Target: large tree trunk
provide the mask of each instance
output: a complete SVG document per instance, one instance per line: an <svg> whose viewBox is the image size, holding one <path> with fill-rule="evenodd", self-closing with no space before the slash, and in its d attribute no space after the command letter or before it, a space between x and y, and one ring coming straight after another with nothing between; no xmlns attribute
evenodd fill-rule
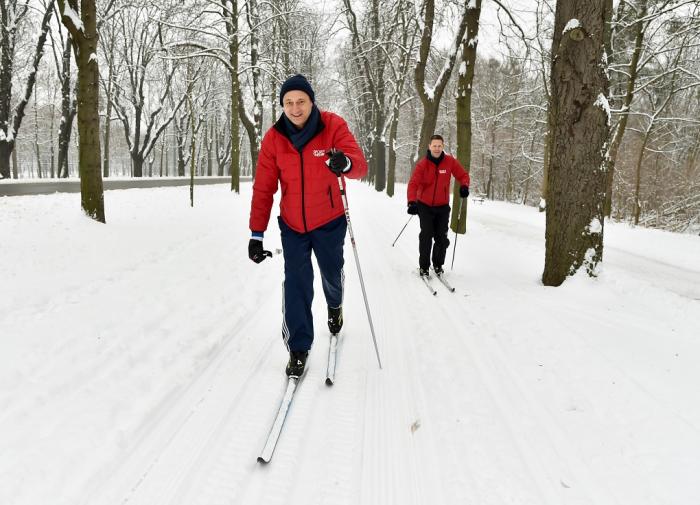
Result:
<svg viewBox="0 0 700 505"><path fill-rule="evenodd" d="M132 168L132 173L133 177L143 177L143 168L144 160L142 156L137 152L132 152L130 153Z"/></svg>
<svg viewBox="0 0 700 505"><path fill-rule="evenodd" d="M609 138L610 114L607 102L608 82L603 62L605 24L611 19L606 0L591 0L585 3L574 0L557 0L554 35L551 54L552 58L550 109L552 121L551 156L548 178L549 184L546 214L546 244L545 265L542 280L545 285L557 286L584 265L590 276L595 275L596 266L603 258L603 209L605 193L605 156L604 147Z"/></svg>
<svg viewBox="0 0 700 505"><path fill-rule="evenodd" d="M479 23L481 11L481 0L467 6L467 30L461 46L461 58L457 88L456 108L457 124L457 158L468 173L470 171L471 159L472 126L471 119L471 108L472 88L474 76L477 52ZM467 199L461 199L459 194L460 182L455 180L453 187L453 202L460 202L459 205L453 204L450 227L454 232L462 234L466 233L467 205Z"/></svg>
<svg viewBox="0 0 700 505"><path fill-rule="evenodd" d="M63 23L72 35L78 71L77 95L78 99L79 169L81 192L81 204L85 213L93 219L105 223L102 175L101 170L101 154L99 136L99 70L96 55L98 42L96 5L94 0L82 0L79 8L76 0L67 0L74 13L79 11L83 27L76 27L73 17L65 15L66 0L59 0Z"/></svg>

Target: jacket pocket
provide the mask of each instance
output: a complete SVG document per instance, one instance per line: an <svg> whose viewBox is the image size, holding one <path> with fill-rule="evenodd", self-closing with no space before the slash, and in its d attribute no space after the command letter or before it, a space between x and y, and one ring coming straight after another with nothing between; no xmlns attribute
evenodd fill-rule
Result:
<svg viewBox="0 0 700 505"><path fill-rule="evenodd" d="M332 208L334 208L334 205L332 193L332 189L330 185L328 187L328 195L330 202Z"/></svg>

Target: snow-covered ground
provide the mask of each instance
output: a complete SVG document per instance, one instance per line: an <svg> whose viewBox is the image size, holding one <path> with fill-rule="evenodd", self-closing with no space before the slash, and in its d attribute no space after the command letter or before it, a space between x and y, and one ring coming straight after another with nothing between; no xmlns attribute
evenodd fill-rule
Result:
<svg viewBox="0 0 700 505"><path fill-rule="evenodd" d="M700 495L700 238L606 223L605 263L599 279L577 276L558 288L542 287L544 215L531 208L495 202L470 203L469 232L458 240L455 266L448 279L458 288L453 295L437 284L438 297L432 297L416 275L418 222L414 218L394 248L390 245L407 219L403 186L393 200L359 183L349 184L350 210L384 367L377 367L350 243L346 242L345 324L336 386L324 385L327 338L324 301L319 284L314 309L318 334L307 371L271 465L256 464L284 385L285 351L280 334L282 259L279 254L257 266L247 259L250 183L236 196L225 185L196 188L196 208L189 208L188 188L139 189L106 192L107 226L93 222L80 214L78 194L0 198L0 505L217 504L368 504L698 505ZM274 219L264 241L267 249L281 247Z"/></svg>

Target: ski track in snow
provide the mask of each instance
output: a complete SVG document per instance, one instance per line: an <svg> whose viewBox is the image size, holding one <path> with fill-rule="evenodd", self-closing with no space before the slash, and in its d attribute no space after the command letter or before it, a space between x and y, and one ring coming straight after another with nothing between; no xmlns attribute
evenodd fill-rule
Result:
<svg viewBox="0 0 700 505"><path fill-rule="evenodd" d="M683 264L664 263L618 245L606 249L608 261L598 281L576 276L560 288L544 288L539 282L544 254L544 220L492 202L470 206L469 232L459 238L454 272L449 272L453 243L446 264L453 294L433 279L438 296L431 296L416 274L418 222L411 223L393 249L390 244L406 220L403 193L391 200L358 183L350 183L350 213L384 368L378 370L349 237L345 254L346 289L336 384L324 385L328 340L323 296L317 268L314 306L316 341L271 464L256 463L284 390L286 353L280 337L282 260L279 254L257 266L247 259L249 183L238 197L215 187L198 188L199 208L172 211L173 190L108 192L108 201L123 202L113 233L140 236L144 242L113 243L114 257L103 270L88 263L88 280L70 274L68 261L37 256L37 272L57 271L45 288L33 291L17 281L16 299L4 300L0 323L18 335L5 359L0 392L0 434L0 453L12 455L19 470L0 460L0 475L15 475L10 486L0 486L0 503L191 505L301 503L343 505L460 503L549 505L572 504L690 505L689 497L700 495L694 473L700 463L700 408L688 400L700 394L695 370L700 351L688 328L700 327L698 272ZM179 217L179 234L159 236L152 230L128 231L148 211L167 224L169 210ZM60 215L62 195L0 201L11 213L37 202ZM273 214L264 247L280 247ZM47 245L34 238L25 244L30 252ZM20 225L0 220L0 226L14 234ZM141 196L151 195L151 209ZM84 313L100 316L86 322ZM41 477L42 485L25 485Z"/></svg>

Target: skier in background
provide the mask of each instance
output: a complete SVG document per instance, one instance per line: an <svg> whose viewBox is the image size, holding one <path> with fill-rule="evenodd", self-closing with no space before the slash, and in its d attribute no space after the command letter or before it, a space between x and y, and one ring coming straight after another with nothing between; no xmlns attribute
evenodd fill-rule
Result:
<svg viewBox="0 0 700 505"><path fill-rule="evenodd" d="M252 235L249 244L249 258L257 264L272 254L263 248L263 237L268 225L274 196L280 184L282 189L279 223L284 256L283 311L282 336L290 355L286 370L288 376L302 376L314 336L312 310L314 274L311 259L312 250L318 263L328 310L328 326L331 333L337 334L343 325L343 247L347 226L338 180L341 175L356 179L366 176L368 168L362 152L344 120L334 113L319 110L315 103L315 93L307 79L298 73L287 79L282 85L279 96L283 111L278 121L266 132L261 145L253 188L249 225Z"/></svg>
<svg viewBox="0 0 700 505"><path fill-rule="evenodd" d="M444 141L441 135L432 135L426 156L420 159L417 163L407 188L408 202L407 212L411 215L418 215L420 220L419 249L419 272L421 276L428 277L432 251L432 265L437 276L442 275L447 248L450 242L447 235L450 210L449 201L451 192L450 183L453 175L460 183L460 198L468 198L470 179L469 175L455 158L444 153Z"/></svg>

